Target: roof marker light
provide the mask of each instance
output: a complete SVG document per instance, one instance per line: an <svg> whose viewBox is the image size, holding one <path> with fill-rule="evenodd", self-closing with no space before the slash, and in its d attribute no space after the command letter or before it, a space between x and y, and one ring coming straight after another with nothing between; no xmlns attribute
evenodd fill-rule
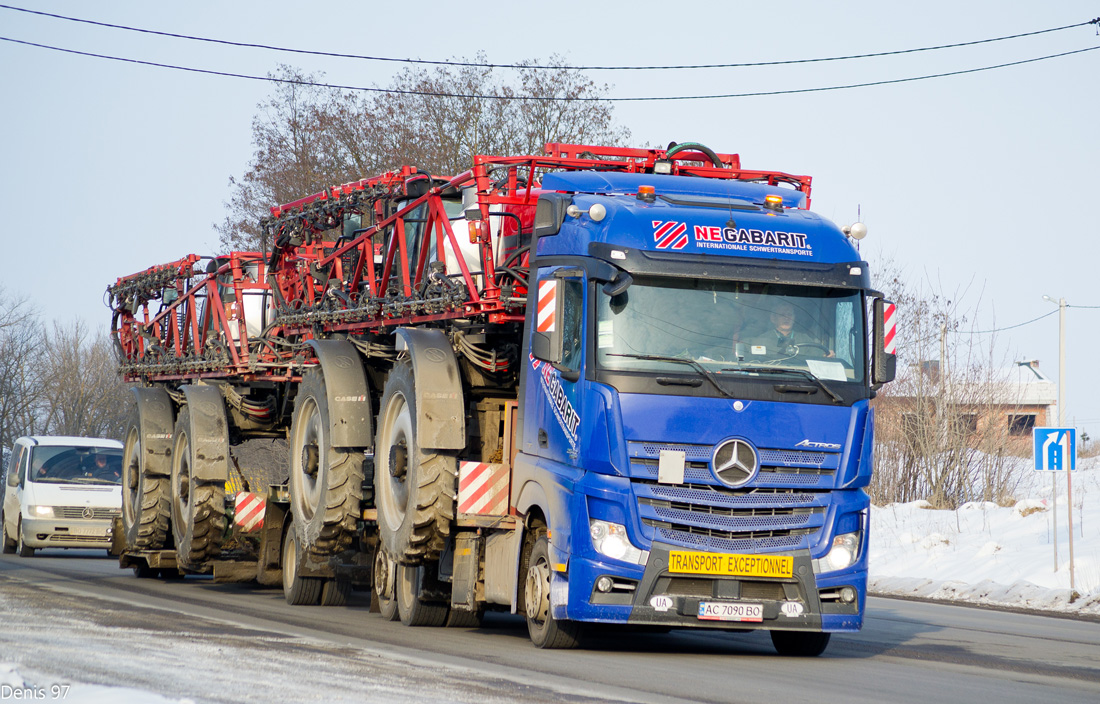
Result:
<svg viewBox="0 0 1100 704"><path fill-rule="evenodd" d="M655 189L653 186L645 185L639 185L636 197L638 199L648 203L653 203L656 199Z"/></svg>
<svg viewBox="0 0 1100 704"><path fill-rule="evenodd" d="M765 208L778 212L782 212L783 204L783 197L775 194L765 195Z"/></svg>

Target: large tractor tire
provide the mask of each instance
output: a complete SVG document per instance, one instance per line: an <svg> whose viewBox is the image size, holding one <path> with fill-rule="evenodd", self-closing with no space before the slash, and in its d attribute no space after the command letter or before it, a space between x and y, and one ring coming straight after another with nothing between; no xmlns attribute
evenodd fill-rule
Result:
<svg viewBox="0 0 1100 704"><path fill-rule="evenodd" d="M400 563L413 565L438 559L450 532L455 513L457 485L457 458L453 455L420 448L416 440L418 417L416 405L413 370L408 360L397 363L389 375L384 389L379 417L376 446L374 479L379 531L383 548Z"/></svg>
<svg viewBox="0 0 1100 704"><path fill-rule="evenodd" d="M291 509L294 519L292 526L297 531L300 544L314 555L322 557L338 553L351 547L354 542L363 491L365 455L361 449L336 447L331 444L329 411L325 381L321 368L317 367L306 372L296 396L290 436L290 485Z"/></svg>
<svg viewBox="0 0 1100 704"><path fill-rule="evenodd" d="M173 435L171 490L172 527L178 561L184 567L196 567L220 555L227 522L226 516L224 482L199 480L192 471L197 464L192 438L194 433L191 421L191 409L185 405L179 412Z"/></svg>
<svg viewBox="0 0 1100 704"><path fill-rule="evenodd" d="M396 576L396 598L398 611L402 625L417 627L442 627L447 621L449 605L444 603L421 601L421 594L425 572L425 566L398 565Z"/></svg>
<svg viewBox="0 0 1100 704"><path fill-rule="evenodd" d="M160 391L161 399L155 399L143 405L136 404L129 418L124 438L122 489L122 528L127 548L158 550L164 548L168 540L171 511L170 498L171 457L166 453L156 453L150 449L147 438L150 434L165 435L171 434L174 422L172 405L166 393ZM157 392L148 389L150 395Z"/></svg>
<svg viewBox="0 0 1100 704"><path fill-rule="evenodd" d="M537 647L545 649L563 649L577 647L580 641L580 623L558 619L553 616L550 601L550 592L552 576L549 555L549 542L546 529L540 529L530 535L527 546L528 552L524 561L527 567L524 586L524 600L529 636L532 641Z"/></svg>

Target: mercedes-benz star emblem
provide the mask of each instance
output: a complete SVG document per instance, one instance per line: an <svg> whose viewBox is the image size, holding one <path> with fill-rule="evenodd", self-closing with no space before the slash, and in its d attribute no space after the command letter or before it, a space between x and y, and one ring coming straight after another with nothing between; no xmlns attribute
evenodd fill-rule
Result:
<svg viewBox="0 0 1100 704"><path fill-rule="evenodd" d="M758 470L758 457L755 449L746 440L732 439L721 443L715 450L712 462L713 472L720 481L730 487L737 487L745 485L755 477Z"/></svg>
<svg viewBox="0 0 1100 704"><path fill-rule="evenodd" d="M94 510L90 507L85 507L82 512L82 517L85 519L91 519L94 515Z"/></svg>

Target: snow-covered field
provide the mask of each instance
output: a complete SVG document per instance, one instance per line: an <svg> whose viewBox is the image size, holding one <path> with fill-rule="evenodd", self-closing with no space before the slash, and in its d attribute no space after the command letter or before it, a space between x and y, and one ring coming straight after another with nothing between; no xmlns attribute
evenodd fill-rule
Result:
<svg viewBox="0 0 1100 704"><path fill-rule="evenodd" d="M1030 459L1020 460L1015 471L1022 473L1015 506L1008 508L989 503L968 503L956 510L930 510L923 501L872 508L870 561L871 593L949 600L1059 612L1100 615L1100 458L1081 459L1073 476L1074 585L1071 592L1067 490L1065 472L1059 472L1054 483L1049 474L1032 471ZM1052 482L1057 488L1057 527L1054 523ZM1055 572L1054 550L1056 535L1058 568Z"/></svg>

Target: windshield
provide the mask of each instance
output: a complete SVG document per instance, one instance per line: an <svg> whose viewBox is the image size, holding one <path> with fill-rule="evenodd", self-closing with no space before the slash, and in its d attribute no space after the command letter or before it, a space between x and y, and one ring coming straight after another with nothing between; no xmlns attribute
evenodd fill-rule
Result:
<svg viewBox="0 0 1100 704"><path fill-rule="evenodd" d="M789 374L803 376L810 374L823 381L862 382L864 377L864 334L860 292L816 287L707 280L638 280L625 292L612 298L600 292L597 307L597 359L601 369L617 371L690 372L683 359L717 373Z"/></svg>
<svg viewBox="0 0 1100 704"><path fill-rule="evenodd" d="M38 446L33 449L28 477L32 482L45 483L78 484L121 484L122 450L113 448L69 446Z"/></svg>

